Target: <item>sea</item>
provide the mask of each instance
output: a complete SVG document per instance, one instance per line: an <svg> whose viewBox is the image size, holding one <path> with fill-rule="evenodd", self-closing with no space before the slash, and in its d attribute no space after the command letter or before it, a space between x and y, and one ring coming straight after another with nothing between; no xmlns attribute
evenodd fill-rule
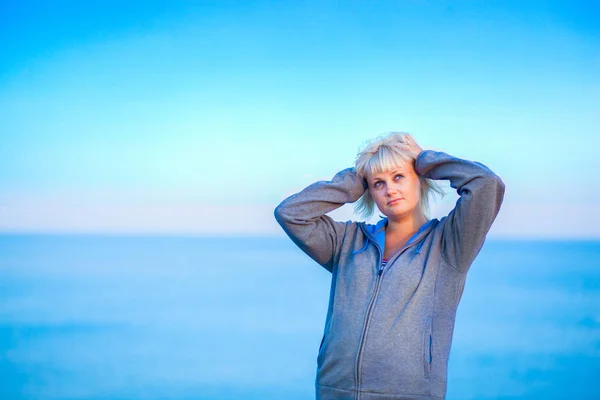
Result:
<svg viewBox="0 0 600 400"><path fill-rule="evenodd" d="M0 238L0 400L110 399L313 400L317 353L324 327L331 274L307 257L286 237L237 237L2 234ZM472 266L458 311L449 365L447 400L485 399L600 399L600 241L512 240L489 238Z"/></svg>

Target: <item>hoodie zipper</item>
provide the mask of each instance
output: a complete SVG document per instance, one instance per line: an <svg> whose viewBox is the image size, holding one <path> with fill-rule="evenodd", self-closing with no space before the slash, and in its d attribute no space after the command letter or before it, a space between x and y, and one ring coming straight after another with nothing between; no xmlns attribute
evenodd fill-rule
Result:
<svg viewBox="0 0 600 400"><path fill-rule="evenodd" d="M371 316L379 291L383 273L386 269L390 267L393 262L406 250L416 244L418 242L415 241L393 254L388 260L385 267L381 267L381 259L383 256L383 252L379 244L376 239L363 229L363 231L369 240L371 240L378 250L377 276L374 293L369 304L361 336L357 357L355 372L355 399L360 400L360 376L362 359L366 335L370 321Z"/></svg>
<svg viewBox="0 0 600 400"><path fill-rule="evenodd" d="M355 395L355 399L359 400L360 396L360 369L365 338L369 323L372 310L379 291L380 284L384 268L381 267L381 263L382 251L379 245L376 241L372 241L378 249L378 254L377 275L375 289L374 293L369 304L365 321L362 331L358 350L357 357L355 372L355 386L356 390Z"/></svg>

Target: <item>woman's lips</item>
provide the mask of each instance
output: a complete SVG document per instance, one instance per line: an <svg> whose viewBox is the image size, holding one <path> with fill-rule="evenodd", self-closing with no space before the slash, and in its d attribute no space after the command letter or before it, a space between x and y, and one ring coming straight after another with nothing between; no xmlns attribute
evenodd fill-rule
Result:
<svg viewBox="0 0 600 400"><path fill-rule="evenodd" d="M387 205L391 205L395 204L401 200L402 200L400 197L399 199L395 199L387 203Z"/></svg>

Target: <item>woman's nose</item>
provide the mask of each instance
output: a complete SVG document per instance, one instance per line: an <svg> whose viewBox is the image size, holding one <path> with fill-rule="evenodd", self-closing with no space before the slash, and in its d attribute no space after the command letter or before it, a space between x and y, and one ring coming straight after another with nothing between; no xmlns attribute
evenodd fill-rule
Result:
<svg viewBox="0 0 600 400"><path fill-rule="evenodd" d="M387 194L390 195L394 194L398 192L397 187L396 189L393 185L389 185L388 187L387 185Z"/></svg>

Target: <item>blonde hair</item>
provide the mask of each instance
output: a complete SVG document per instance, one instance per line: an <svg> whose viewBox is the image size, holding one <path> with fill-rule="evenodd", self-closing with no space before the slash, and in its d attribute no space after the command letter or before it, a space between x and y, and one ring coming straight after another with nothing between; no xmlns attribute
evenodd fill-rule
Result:
<svg viewBox="0 0 600 400"><path fill-rule="evenodd" d="M364 177L371 176L374 174L386 172L394 169L404 162L412 162L413 168L416 157L405 149L406 142L405 137L414 142L414 140L411 135L403 132L390 132L390 133L380 136L367 142L362 149L357 155L355 163L355 169L358 174ZM439 185L433 180L418 175L420 183L420 207L427 218L429 218L429 199L430 195L437 194L441 197L445 194ZM374 214L375 208L375 203L367 189L354 206L355 213L368 220Z"/></svg>

